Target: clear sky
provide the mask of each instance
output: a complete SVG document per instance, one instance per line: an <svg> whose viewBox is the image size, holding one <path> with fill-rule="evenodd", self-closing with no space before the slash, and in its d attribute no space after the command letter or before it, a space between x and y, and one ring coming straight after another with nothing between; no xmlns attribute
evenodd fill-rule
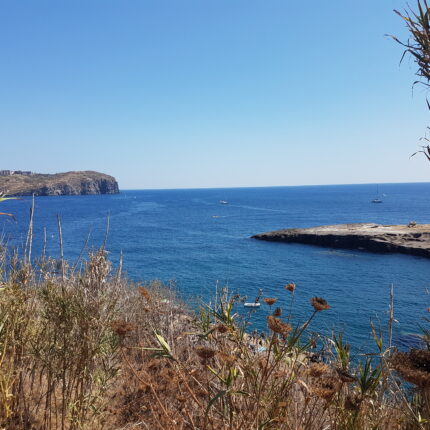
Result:
<svg viewBox="0 0 430 430"><path fill-rule="evenodd" d="M50 173L72 170L98 170L115 176L123 189L244 186L429 181L430 164L421 157L408 158L417 149L429 123L423 87L413 87L415 64L407 58L399 67L402 48L384 35L390 33L405 39L407 34L401 19L392 12L394 8L405 8L406 1L380 0L77 0L0 0L0 127L1 169L19 169Z"/></svg>

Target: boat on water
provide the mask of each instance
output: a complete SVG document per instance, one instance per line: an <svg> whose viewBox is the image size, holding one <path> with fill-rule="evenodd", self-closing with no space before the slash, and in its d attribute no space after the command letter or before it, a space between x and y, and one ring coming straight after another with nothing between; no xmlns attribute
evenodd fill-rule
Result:
<svg viewBox="0 0 430 430"><path fill-rule="evenodd" d="M223 205L228 204L228 202L224 200L220 200L219 203L221 204L225 204Z"/></svg>
<svg viewBox="0 0 430 430"><path fill-rule="evenodd" d="M245 302L244 305L244 307L252 308L256 308L260 307L261 304L258 302Z"/></svg>
<svg viewBox="0 0 430 430"><path fill-rule="evenodd" d="M246 302L244 303L244 307L251 308L256 308L260 307L260 299L262 295L263 292L262 289L260 289L259 294L255 299L255 301L253 302Z"/></svg>
<svg viewBox="0 0 430 430"><path fill-rule="evenodd" d="M379 196L379 185L377 185L377 189L376 196L375 198L371 200L371 203L382 203L383 201Z"/></svg>

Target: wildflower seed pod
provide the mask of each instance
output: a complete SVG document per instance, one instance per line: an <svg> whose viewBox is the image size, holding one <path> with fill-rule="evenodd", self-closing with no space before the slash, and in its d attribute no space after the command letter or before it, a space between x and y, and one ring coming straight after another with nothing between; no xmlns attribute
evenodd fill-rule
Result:
<svg viewBox="0 0 430 430"><path fill-rule="evenodd" d="M278 299L274 298L264 298L263 301L270 306L271 306L276 303Z"/></svg>
<svg viewBox="0 0 430 430"><path fill-rule="evenodd" d="M326 300L320 297L313 297L311 300L311 304L315 310L316 311L321 311L330 309L330 306Z"/></svg>
<svg viewBox="0 0 430 430"><path fill-rule="evenodd" d="M278 307L274 310L273 315L275 317L280 317L282 314L282 309L279 307Z"/></svg>
<svg viewBox="0 0 430 430"><path fill-rule="evenodd" d="M292 329L291 325L280 320L280 319L273 316L270 316L267 318L268 322L268 327L275 333L281 334L283 336L288 336L288 335L292 330Z"/></svg>
<svg viewBox="0 0 430 430"><path fill-rule="evenodd" d="M291 292L294 292L296 288L296 284L294 283L290 283L284 286L285 289Z"/></svg>
<svg viewBox="0 0 430 430"><path fill-rule="evenodd" d="M196 352L199 357L205 361L211 358L215 355L215 351L212 349L208 347L202 346L197 346L195 349Z"/></svg>
<svg viewBox="0 0 430 430"><path fill-rule="evenodd" d="M311 365L307 371L307 372L311 377L320 378L321 376L329 374L329 368L326 364L322 363L316 363Z"/></svg>
<svg viewBox="0 0 430 430"><path fill-rule="evenodd" d="M142 287L138 287L139 294L143 297L149 302L151 302L151 296L149 292L146 288Z"/></svg>
<svg viewBox="0 0 430 430"><path fill-rule="evenodd" d="M137 327L136 325L123 321L117 320L119 321L114 321L111 323L111 327L114 332L120 337L124 337L132 331L136 329Z"/></svg>

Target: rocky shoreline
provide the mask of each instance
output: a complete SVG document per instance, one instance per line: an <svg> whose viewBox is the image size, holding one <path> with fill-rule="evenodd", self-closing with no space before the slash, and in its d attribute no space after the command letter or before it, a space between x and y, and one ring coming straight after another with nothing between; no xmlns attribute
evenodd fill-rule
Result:
<svg viewBox="0 0 430 430"><path fill-rule="evenodd" d="M298 228L286 229L263 233L252 236L253 239L278 242L309 244L314 245L328 247L350 249L357 249L381 253L402 253L430 258L430 224L390 225L384 225L369 223L356 223L354 224L344 224L323 226L307 228Z"/></svg>
<svg viewBox="0 0 430 430"><path fill-rule="evenodd" d="M119 189L118 184L114 177L101 173L93 171L73 171L64 173L50 174L34 174L30 172L19 172L0 176L0 192L9 196L47 196L78 195L115 194L119 193Z"/></svg>

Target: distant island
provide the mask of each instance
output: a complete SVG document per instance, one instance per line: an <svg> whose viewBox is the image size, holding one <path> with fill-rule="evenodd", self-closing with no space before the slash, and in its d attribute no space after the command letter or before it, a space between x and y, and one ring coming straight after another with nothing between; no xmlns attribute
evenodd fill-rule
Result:
<svg viewBox="0 0 430 430"><path fill-rule="evenodd" d="M47 174L35 173L28 171L22 171L0 170L0 192L12 196L30 196L28 195L43 196L78 195L113 194L119 193L118 184L114 177L101 173L93 171L74 171L52 174Z"/></svg>
<svg viewBox="0 0 430 430"><path fill-rule="evenodd" d="M251 237L260 240L293 243L309 244L327 247L353 249L360 249L374 252L391 253L401 253L426 257L430 257L430 224L418 224L412 222L407 225L384 225L369 223L362 223L331 225L308 228L296 228L279 230L255 235Z"/></svg>

